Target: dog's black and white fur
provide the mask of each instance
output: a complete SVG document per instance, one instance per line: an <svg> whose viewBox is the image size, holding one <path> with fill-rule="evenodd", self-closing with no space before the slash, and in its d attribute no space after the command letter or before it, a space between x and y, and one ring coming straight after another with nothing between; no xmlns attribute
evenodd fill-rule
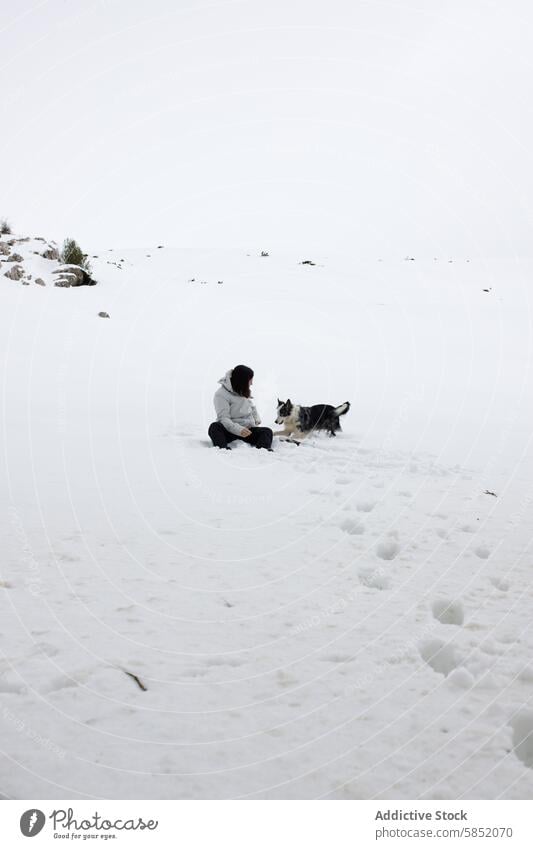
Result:
<svg viewBox="0 0 533 849"><path fill-rule="evenodd" d="M347 413L350 408L350 402L345 402L337 407L325 404L314 405L309 407L292 404L290 399L284 402L278 399L276 423L284 425L284 431L275 432L274 435L303 439L315 430L327 430L330 436L335 436L337 431L341 430L339 417Z"/></svg>

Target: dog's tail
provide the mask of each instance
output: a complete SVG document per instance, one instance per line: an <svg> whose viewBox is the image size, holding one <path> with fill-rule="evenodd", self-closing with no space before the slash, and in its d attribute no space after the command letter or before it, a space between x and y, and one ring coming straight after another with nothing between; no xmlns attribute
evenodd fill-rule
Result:
<svg viewBox="0 0 533 849"><path fill-rule="evenodd" d="M334 409L334 413L336 416L340 416L345 414L349 411L350 407L350 402L347 401L342 404Z"/></svg>

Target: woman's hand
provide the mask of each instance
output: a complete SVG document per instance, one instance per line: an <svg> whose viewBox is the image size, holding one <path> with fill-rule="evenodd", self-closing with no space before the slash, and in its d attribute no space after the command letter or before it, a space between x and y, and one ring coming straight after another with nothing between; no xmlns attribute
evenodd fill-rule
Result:
<svg viewBox="0 0 533 849"><path fill-rule="evenodd" d="M243 428L241 431L240 436L244 438L246 438L250 436L252 431L247 428Z"/></svg>

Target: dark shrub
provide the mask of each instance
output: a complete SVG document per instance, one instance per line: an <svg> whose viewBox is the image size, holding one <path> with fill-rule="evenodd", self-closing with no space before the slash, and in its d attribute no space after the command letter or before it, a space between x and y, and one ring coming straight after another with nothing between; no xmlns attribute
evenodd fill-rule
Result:
<svg viewBox="0 0 533 849"><path fill-rule="evenodd" d="M60 256L61 261L65 264L69 264L78 266L90 274L91 268L87 255L81 249L74 239L68 238L64 241Z"/></svg>

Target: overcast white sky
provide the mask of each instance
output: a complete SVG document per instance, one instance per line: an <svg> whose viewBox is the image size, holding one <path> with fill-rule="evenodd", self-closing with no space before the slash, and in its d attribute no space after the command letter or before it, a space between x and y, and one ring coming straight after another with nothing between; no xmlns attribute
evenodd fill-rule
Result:
<svg viewBox="0 0 533 849"><path fill-rule="evenodd" d="M8 216L18 231L59 239L72 234L89 249L157 243L179 246L233 246L259 248L349 249L360 256L531 254L533 223L531 150L533 139L532 97L533 7L525 0L387 0L152 0L40 0L0 0L1 129L0 134L1 187L0 214Z"/></svg>

